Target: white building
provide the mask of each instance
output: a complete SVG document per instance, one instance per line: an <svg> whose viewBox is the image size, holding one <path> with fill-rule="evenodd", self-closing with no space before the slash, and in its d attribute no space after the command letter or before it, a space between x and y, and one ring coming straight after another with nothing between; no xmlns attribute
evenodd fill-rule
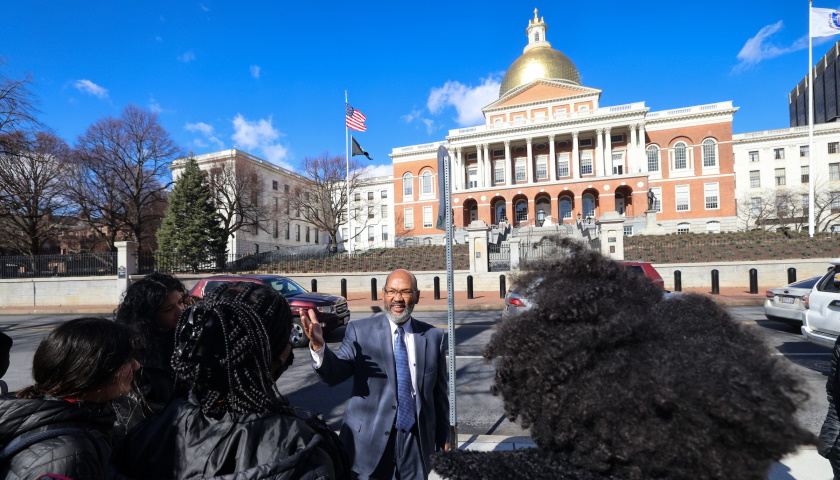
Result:
<svg viewBox="0 0 840 480"><path fill-rule="evenodd" d="M346 225L346 213L342 217L342 222L339 228L339 242L343 242L344 249L356 251L377 248L389 248L394 246L395 227L394 210L394 179L389 176L361 178L355 191L351 193L352 198L350 202L351 220L350 225ZM348 240L353 244L347 245ZM349 237L351 231L354 235Z"/></svg>
<svg viewBox="0 0 840 480"><path fill-rule="evenodd" d="M826 211L823 222L815 229L819 231L824 227L828 230L840 231L840 126L836 123L815 124L814 131L814 171L809 170L809 139L807 126L746 133L733 135L733 146L735 170L735 198L739 205L739 228L754 228L754 218L761 216L761 209L774 208L773 198L796 197L800 203L792 208L795 215L807 217L808 193L808 181L814 180L816 199L827 198L830 203L830 212ZM767 220L771 224L779 224L772 218ZM782 209L791 207L781 205Z"/></svg>

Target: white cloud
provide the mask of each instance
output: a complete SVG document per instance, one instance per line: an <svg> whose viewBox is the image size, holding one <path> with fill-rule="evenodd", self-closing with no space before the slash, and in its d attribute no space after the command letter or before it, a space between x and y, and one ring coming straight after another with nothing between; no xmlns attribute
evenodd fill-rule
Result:
<svg viewBox="0 0 840 480"><path fill-rule="evenodd" d="M368 166L363 169L361 176L367 178L380 177L384 176L391 177L393 176L393 165L389 164L385 164L387 165Z"/></svg>
<svg viewBox="0 0 840 480"><path fill-rule="evenodd" d="M177 57L178 60L184 63L188 63L192 61L196 58L195 54L192 51L188 51Z"/></svg>
<svg viewBox="0 0 840 480"><path fill-rule="evenodd" d="M272 124L272 117L251 121L247 120L243 115L237 114L233 121L234 133L231 138L236 142L237 148L241 147L255 154L260 153L269 161L285 168L293 169L290 165L284 161L288 154L288 149L277 141L282 135Z"/></svg>
<svg viewBox="0 0 840 480"><path fill-rule="evenodd" d="M74 87L81 92L96 96L100 99L108 99L108 90L96 84L89 80L85 79L81 79L74 83Z"/></svg>
<svg viewBox="0 0 840 480"><path fill-rule="evenodd" d="M155 36L155 40L159 42L162 42L163 40L161 36Z"/></svg>
<svg viewBox="0 0 840 480"><path fill-rule="evenodd" d="M424 118L422 110L414 109L409 113L400 118L407 123L411 123L415 121L422 123L425 125L427 133L430 135L437 129L433 119Z"/></svg>
<svg viewBox="0 0 840 480"><path fill-rule="evenodd" d="M149 110L155 113L159 114L163 112L163 110L160 105L156 100L154 97L150 96L149 103Z"/></svg>
<svg viewBox="0 0 840 480"><path fill-rule="evenodd" d="M747 70L765 60L771 59L785 54L802 50L807 48L808 44L808 36L799 38L790 45L785 47L780 47L773 44L770 38L784 27L783 21L781 20L773 24L762 27L757 34L747 41L737 55L739 62L733 69L736 72Z"/></svg>
<svg viewBox="0 0 840 480"><path fill-rule="evenodd" d="M188 131L199 134L204 138L195 138L192 143L197 147L202 148L206 148L212 145L219 149L224 149L224 143L216 136L214 127L203 122L198 122L194 123L187 123L184 128Z"/></svg>
<svg viewBox="0 0 840 480"><path fill-rule="evenodd" d="M260 79L261 67L256 65L251 65L250 68L250 72L252 77L256 79Z"/></svg>
<svg viewBox="0 0 840 480"><path fill-rule="evenodd" d="M204 4L202 3L199 3L199 6L203 11L208 12L211 10Z"/></svg>
<svg viewBox="0 0 840 480"><path fill-rule="evenodd" d="M447 81L443 86L432 89L427 101L427 108L433 114L438 115L447 107L455 107L457 114L456 121L460 127L480 124L484 122L484 117L481 108L498 99L500 83L497 77L492 75L481 80L481 84L475 87L465 85L457 81ZM428 129L430 124L426 122Z"/></svg>

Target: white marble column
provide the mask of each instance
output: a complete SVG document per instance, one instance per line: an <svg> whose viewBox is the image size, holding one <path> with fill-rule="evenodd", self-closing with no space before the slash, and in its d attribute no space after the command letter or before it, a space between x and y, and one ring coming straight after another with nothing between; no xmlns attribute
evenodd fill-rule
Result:
<svg viewBox="0 0 840 480"><path fill-rule="evenodd" d="M489 146L490 145L486 143L481 145L483 151L484 165L484 169L481 174L483 177L483 185L486 189L493 186L493 168L494 170L493 160L490 154Z"/></svg>
<svg viewBox="0 0 840 480"><path fill-rule="evenodd" d="M477 187L482 187L482 174L483 158L481 149L480 145L476 145L476 164L477 174L478 174L476 179L477 183ZM470 189L469 183L470 179L469 171L468 169L466 176L466 184L468 189Z"/></svg>
<svg viewBox="0 0 840 480"><path fill-rule="evenodd" d="M534 182L534 162L533 155L532 138L528 137L526 140L527 147L526 154L526 183L530 184Z"/></svg>
<svg viewBox="0 0 840 480"><path fill-rule="evenodd" d="M579 148L579 132L575 130L572 134L572 151L570 161L570 167L573 179L580 179L580 172L579 165L580 167Z"/></svg>
<svg viewBox="0 0 840 480"><path fill-rule="evenodd" d="M646 143L645 136L644 123L637 124L638 128L637 142L638 146L639 156L639 164L641 172L647 172L648 170L647 162Z"/></svg>
<svg viewBox="0 0 840 480"><path fill-rule="evenodd" d="M632 173L634 174L638 172L637 163L641 160L640 150L637 144L637 125L633 123L630 127L630 137L627 150L627 163L628 173Z"/></svg>
<svg viewBox="0 0 840 480"><path fill-rule="evenodd" d="M596 177L604 175L603 169L604 151L603 135L604 129L600 128L596 130L596 148L594 158L593 172Z"/></svg>
<svg viewBox="0 0 840 480"><path fill-rule="evenodd" d="M556 151L555 148L555 135L548 135L549 147L549 153L548 168L549 170L548 175L549 181L553 181L557 179Z"/></svg>
<svg viewBox="0 0 840 480"><path fill-rule="evenodd" d="M452 170L451 183L453 191L458 191L462 190L460 177L460 173L463 169L463 161L460 147L455 147L450 151L454 153L451 157Z"/></svg>
<svg viewBox="0 0 840 480"><path fill-rule="evenodd" d="M604 176L609 176L613 174L613 169L611 139L611 127L606 127L604 133L605 140L604 147Z"/></svg>
<svg viewBox="0 0 840 480"><path fill-rule="evenodd" d="M505 152L505 184L509 186L512 185L512 174L511 159L510 140L504 140Z"/></svg>

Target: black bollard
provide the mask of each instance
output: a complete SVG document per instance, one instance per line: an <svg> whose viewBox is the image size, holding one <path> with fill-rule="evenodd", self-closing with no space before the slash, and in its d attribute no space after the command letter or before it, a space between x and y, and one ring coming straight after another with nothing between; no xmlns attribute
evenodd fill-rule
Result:
<svg viewBox="0 0 840 480"><path fill-rule="evenodd" d="M682 291L681 282L681 271L679 270L675 270L674 275L674 291L680 292Z"/></svg>
<svg viewBox="0 0 840 480"><path fill-rule="evenodd" d="M787 268L788 284L796 282L796 269L793 267Z"/></svg>
<svg viewBox="0 0 840 480"><path fill-rule="evenodd" d="M758 290L757 269L751 268L749 271L750 294L758 294Z"/></svg>
<svg viewBox="0 0 840 480"><path fill-rule="evenodd" d="M474 298L473 289L473 278L470 274L467 277L467 297L468 299L472 299Z"/></svg>
<svg viewBox="0 0 840 480"><path fill-rule="evenodd" d="M439 301L440 297L440 279L437 275L433 278L434 288L434 299Z"/></svg>
<svg viewBox="0 0 840 480"><path fill-rule="evenodd" d="M344 278L342 278L340 283L341 285L341 296L345 298L346 300L347 296L347 280Z"/></svg>
<svg viewBox="0 0 840 480"><path fill-rule="evenodd" d="M499 276L500 284L500 298L505 298L507 292L506 285L506 276L503 274Z"/></svg>
<svg viewBox="0 0 840 480"><path fill-rule="evenodd" d="M717 295L719 294L719 271L716 269L711 270L712 289L711 293Z"/></svg>
<svg viewBox="0 0 840 480"><path fill-rule="evenodd" d="M312 279L311 282L311 292L317 292L317 279Z"/></svg>
<svg viewBox="0 0 840 480"><path fill-rule="evenodd" d="M377 283L376 278L371 278L371 300L373 301L377 301Z"/></svg>

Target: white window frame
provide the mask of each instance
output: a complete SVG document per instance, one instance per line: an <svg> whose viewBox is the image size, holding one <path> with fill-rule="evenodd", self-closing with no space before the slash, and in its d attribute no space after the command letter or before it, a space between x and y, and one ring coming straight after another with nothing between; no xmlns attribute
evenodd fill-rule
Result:
<svg viewBox="0 0 840 480"><path fill-rule="evenodd" d="M750 188L760 188L761 184L760 179L760 170L753 170L749 171L749 178Z"/></svg>
<svg viewBox="0 0 840 480"><path fill-rule="evenodd" d="M467 174L468 180L468 188L478 188L478 171L477 167L470 167Z"/></svg>
<svg viewBox="0 0 840 480"><path fill-rule="evenodd" d="M809 155L809 145L801 145L799 148L800 153L800 157L808 157Z"/></svg>
<svg viewBox="0 0 840 480"><path fill-rule="evenodd" d="M711 182L709 183L704 183L704 200L705 210L720 210L720 201L719 182Z"/></svg>
<svg viewBox="0 0 840 480"><path fill-rule="evenodd" d="M827 153L830 154L835 154L840 153L840 142L829 142L827 145Z"/></svg>
<svg viewBox="0 0 840 480"><path fill-rule="evenodd" d="M674 144L672 151L673 152L672 167L673 170L684 171L690 169L690 153L689 148L687 143L683 141L679 141ZM685 154L682 162L678 157L678 153L680 150L681 145ZM679 165L684 161L684 165Z"/></svg>
<svg viewBox="0 0 840 480"><path fill-rule="evenodd" d="M383 225L381 226L381 230L382 238L383 242L387 242L389 233L388 230L388 225Z"/></svg>
<svg viewBox="0 0 840 480"><path fill-rule="evenodd" d="M708 169L713 169L718 167L718 143L712 138L708 138L702 141L701 147L703 159L703 168Z"/></svg>
<svg viewBox="0 0 840 480"><path fill-rule="evenodd" d="M690 224L686 222L684 222L677 225L677 229L676 233L679 234L685 234L690 233Z"/></svg>
<svg viewBox="0 0 840 480"><path fill-rule="evenodd" d="M571 175L570 168L570 155L567 151L556 155L557 161L557 175L559 178L568 177Z"/></svg>
<svg viewBox="0 0 840 480"><path fill-rule="evenodd" d="M581 176L594 174L594 161L593 156L594 150L580 150L580 174Z"/></svg>
<svg viewBox="0 0 840 480"><path fill-rule="evenodd" d="M527 180L527 174L526 159L523 157L519 157L514 160L514 172L515 174L514 179L516 183L525 183Z"/></svg>
<svg viewBox="0 0 840 480"><path fill-rule="evenodd" d="M784 146L779 148L774 148L773 151L773 158L777 160L781 160L785 159L785 150Z"/></svg>
<svg viewBox="0 0 840 480"><path fill-rule="evenodd" d="M647 166L647 170L650 172L660 172L661 161L660 154L660 148L656 145L649 145L645 150L646 154ZM651 158L653 154L656 158ZM651 168L651 167L655 165L655 168Z"/></svg>
<svg viewBox="0 0 840 480"><path fill-rule="evenodd" d="M777 186L782 186L786 185L786 170L783 166L782 168L774 168L774 184Z"/></svg>
<svg viewBox="0 0 840 480"><path fill-rule="evenodd" d="M536 176L538 180L545 180L549 178L548 173L548 155L538 155L536 159Z"/></svg>
<svg viewBox="0 0 840 480"><path fill-rule="evenodd" d="M800 183L806 184L809 182L810 176L810 169L808 165L804 165L800 166Z"/></svg>
<svg viewBox="0 0 840 480"><path fill-rule="evenodd" d="M495 184L505 184L505 166L503 160L494 161L493 182Z"/></svg>
<svg viewBox="0 0 840 480"><path fill-rule="evenodd" d="M406 172L403 176L403 198L413 198L414 194L413 193L413 176L410 172Z"/></svg>
<svg viewBox="0 0 840 480"><path fill-rule="evenodd" d="M828 165L829 169L829 180L831 181L835 181L840 180L840 163L831 163Z"/></svg>
<svg viewBox="0 0 840 480"><path fill-rule="evenodd" d="M389 217L388 211L389 209L388 205L381 205L380 208L380 218L385 219Z"/></svg>
<svg viewBox="0 0 840 480"><path fill-rule="evenodd" d="M433 206L423 206L423 228L431 228L434 226L433 215Z"/></svg>
<svg viewBox="0 0 840 480"><path fill-rule="evenodd" d="M690 187L687 183L682 185L675 185L674 189L675 197L675 211L680 212L686 212L691 210L690 199Z"/></svg>
<svg viewBox="0 0 840 480"><path fill-rule="evenodd" d="M718 221L710 221L706 223L706 232L709 233L720 233L720 222Z"/></svg>
<svg viewBox="0 0 840 480"><path fill-rule="evenodd" d="M413 208L409 207L404 208L403 218L404 222L403 229L406 230L410 230L414 229L414 223Z"/></svg>
<svg viewBox="0 0 840 480"><path fill-rule="evenodd" d="M421 195L434 195L434 183L433 179L434 177L430 170L425 170L421 175Z"/></svg>
<svg viewBox="0 0 840 480"><path fill-rule="evenodd" d="M758 217L761 213L762 208L761 201L761 197L750 197L750 213L752 217Z"/></svg>
<svg viewBox="0 0 840 480"><path fill-rule="evenodd" d="M611 144L614 143L620 143L624 142L624 135L622 134L611 134L610 139Z"/></svg>
<svg viewBox="0 0 840 480"><path fill-rule="evenodd" d="M760 158L760 153L757 149L753 151L748 151L748 158L749 162L759 162Z"/></svg>

